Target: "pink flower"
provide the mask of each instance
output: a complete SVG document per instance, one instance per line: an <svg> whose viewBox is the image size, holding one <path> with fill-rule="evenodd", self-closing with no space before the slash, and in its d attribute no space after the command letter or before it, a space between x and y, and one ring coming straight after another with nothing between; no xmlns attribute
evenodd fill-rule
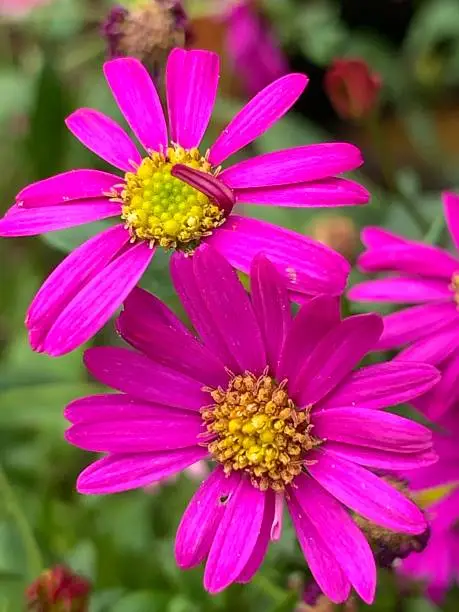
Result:
<svg viewBox="0 0 459 612"><path fill-rule="evenodd" d="M73 424L66 433L67 441L85 450L107 453L81 473L76 487L81 494L105 494L134 489L171 476L202 459L212 459L217 467L199 488L185 512L178 530L175 553L179 567L192 568L207 559L203 584L210 593L219 592L234 582L249 582L262 563L270 542L280 538L283 506L286 501L300 543L314 577L325 595L337 603L346 600L352 586L367 603L373 601L376 578L375 563L369 544L352 519L347 508L387 528L410 534L422 533L427 526L420 509L371 470L408 470L435 462L430 431L422 425L384 411L386 407L409 400L430 388L439 378L434 367L422 364L383 363L355 370L362 357L377 342L383 327L379 315L361 315L340 320L338 297L318 296L303 304L295 318L291 315L286 285L275 268L262 254L251 265L251 299L228 262L208 245L202 245L191 259L181 255L173 259L172 274L176 290L200 338L195 337L171 311L154 297L138 288L132 292L118 321L118 332L136 349L100 347L87 350L85 364L95 378L121 392L78 399L66 408L66 418Z"/></svg>
<svg viewBox="0 0 459 612"><path fill-rule="evenodd" d="M459 533L457 526L459 519L459 452L457 444L457 438L459 431L457 419L449 418L440 420L438 431L434 432L434 443L439 455L439 460L437 464L413 471L410 478L410 484L413 491L417 491L443 485L456 485L443 497L435 503L429 506L427 510L431 525L431 534L429 543L424 551L419 554L412 554L399 565L399 572L403 575L425 583L427 593L434 602L441 603L449 587L458 582L457 578L459 574Z"/></svg>
<svg viewBox="0 0 459 612"><path fill-rule="evenodd" d="M349 291L349 298L356 301L385 302L416 305L384 317L384 332L378 346L380 350L409 345L395 358L402 361L420 361L440 366L443 374L440 384L417 402L417 406L430 418L435 419L445 413L459 398L459 390L456 381L459 371L459 257L437 247L410 240L377 227L368 227L362 233L362 240L367 248L357 262L364 272L390 272L395 274L388 277L359 283ZM453 242L459 249L459 197L452 193L443 193L443 202L445 216Z"/></svg>
<svg viewBox="0 0 459 612"><path fill-rule="evenodd" d="M209 122L215 100L219 75L219 57L212 52L175 49L169 56L166 81L169 116L169 136L159 97L146 69L136 59L124 58L105 63L105 75L115 98L129 125L149 154L143 158L125 131L111 119L93 109L79 109L67 119L67 127L85 146L122 171L122 176L93 170L76 170L58 175L28 186L19 193L15 204L0 221L0 236L34 235L112 217L118 218L118 224L93 238L74 251L49 277L30 306L26 320L32 348L57 356L71 351L94 335L112 315L139 280L153 257L156 246L192 252L201 241L211 242L238 270L247 271L255 254L262 249L288 279L292 290L308 295L323 293L338 295L343 291L349 271L349 263L335 252L313 240L265 222L232 214L232 208L240 203L298 207L347 205L366 202L370 196L366 190L354 182L330 176L356 168L362 162L359 150L352 145L327 143L300 147L257 156L220 171L222 162L259 136L284 115L300 96L307 82L305 75L290 74L273 83L255 97L231 121L204 156L197 149ZM203 178L208 196L172 176L182 168Z"/></svg>
<svg viewBox="0 0 459 612"><path fill-rule="evenodd" d="M255 95L272 81L285 75L289 72L288 62L281 49L279 41L276 41L268 26L257 11L250 0L241 0L234 3L227 9L225 17L226 31L226 44L228 53L234 65L235 72L249 95Z"/></svg>
<svg viewBox="0 0 459 612"><path fill-rule="evenodd" d="M371 71L367 63L361 59L344 58L335 60L325 75L324 84L327 94L337 114L344 119L352 119L356 120L364 118L370 114L376 106L382 84L381 79L377 74Z"/></svg>
<svg viewBox="0 0 459 612"><path fill-rule="evenodd" d="M0 0L0 14L10 16L22 16L26 14L32 10L42 5L44 5L50 2L50 0Z"/></svg>

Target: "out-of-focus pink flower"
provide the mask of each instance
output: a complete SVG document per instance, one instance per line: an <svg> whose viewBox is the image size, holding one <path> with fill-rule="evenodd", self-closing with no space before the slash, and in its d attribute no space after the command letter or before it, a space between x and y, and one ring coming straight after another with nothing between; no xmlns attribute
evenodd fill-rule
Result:
<svg viewBox="0 0 459 612"><path fill-rule="evenodd" d="M361 59L337 59L327 71L324 82L325 89L334 109L341 118L346 119L358 120L370 115L377 102L382 83L380 76L373 72L365 61Z"/></svg>
<svg viewBox="0 0 459 612"><path fill-rule="evenodd" d="M459 257L441 248L408 239L377 227L368 227L363 230L361 238L367 249L357 261L361 270L368 273L391 272L390 276L357 284L349 292L349 299L362 302L382 302L416 305L384 317L384 332L378 347L383 350L406 346L395 359L402 361L420 361L439 366L443 375L439 385L416 402L417 407L433 420L437 419L459 401L459 386L457 380L459 373ZM453 243L459 250L459 196L445 192L443 196L444 213Z"/></svg>
<svg viewBox="0 0 459 612"><path fill-rule="evenodd" d="M235 71L248 95L254 95L274 80L288 73L289 69L287 60L281 49L280 44L270 30L269 26L256 9L250 0L239 0L229 6L224 17L226 25L226 41L227 51L233 63Z"/></svg>
<svg viewBox="0 0 459 612"><path fill-rule="evenodd" d="M402 575L424 583L428 595L435 603L441 603L449 587L458 582L459 570L459 532L457 527L459 520L459 449L457 443L459 432L459 422L449 414L437 424L437 430L433 433L435 447L440 457L437 464L416 470L409 475L411 489L416 493L429 488L445 486L447 491L440 500L427 507L427 514L431 522L431 534L429 543L422 553L412 554L399 565L398 570Z"/></svg>
<svg viewBox="0 0 459 612"><path fill-rule="evenodd" d="M70 569L65 566L56 566L43 572L34 583L29 586L26 591L26 601L27 609L31 612L87 612L89 597L91 590L91 583L85 578L76 574Z"/></svg>
<svg viewBox="0 0 459 612"><path fill-rule="evenodd" d="M209 242L237 268L246 273L254 256L262 250L277 266L293 291L309 295L326 294L341 295L351 267L342 256L314 240L266 222L237 215L239 204L298 207L355 205L367 203L370 193L356 182L335 176L359 167L363 161L359 148L347 143L323 143L269 152L222 168L228 158L263 134L292 107L308 83L307 76L293 72L273 82L245 105L226 126L207 152L198 150L210 120L216 99L219 76L219 56L204 50L175 49L170 53L166 68L168 127L159 95L146 68L135 58L120 58L106 63L103 70L118 106L143 147L143 153L120 125L95 109L79 109L66 119L67 128L90 150L119 170L119 174L87 169L68 171L25 187L0 222L0 237L30 236L109 218L117 218L117 224L92 238L70 254L47 279L30 306L26 319L32 349L56 356L67 353L92 337L108 320L144 274L158 247L192 255L202 242Z"/></svg>
<svg viewBox="0 0 459 612"><path fill-rule="evenodd" d="M26 14L35 8L47 4L52 0L0 0L0 15L15 16L22 16Z"/></svg>
<svg viewBox="0 0 459 612"><path fill-rule="evenodd" d="M376 584L376 566L369 543L354 521L348 509L388 530L414 535L425 533L427 525L422 511L402 493L374 472L380 470L409 470L436 462L430 429L383 409L410 399L430 388L439 379L436 369L426 364L383 363L356 369L359 362L378 340L382 331L382 319L373 313L341 319L338 298L320 295L306 302L294 317L291 312L286 283L271 262L261 254L254 259L250 273L250 298L228 261L209 245L203 245L192 258L181 255L174 259L172 274L176 289L199 337L195 336L162 302L139 288L130 295L118 322L118 331L136 350L119 347L96 347L85 352L86 366L98 380L122 392L78 399L67 407L64 415L72 424L66 433L67 441L83 449L106 454L81 472L76 487L83 494L107 494L138 488L169 477L202 459L212 460L216 467L199 488L183 516L176 538L176 561L181 568L192 568L207 559L204 580L205 589L215 594L235 582L249 582L261 566L270 542L281 536L283 504L287 505L301 546L315 580L328 598L337 603L347 600L352 586L365 602L372 603Z"/></svg>

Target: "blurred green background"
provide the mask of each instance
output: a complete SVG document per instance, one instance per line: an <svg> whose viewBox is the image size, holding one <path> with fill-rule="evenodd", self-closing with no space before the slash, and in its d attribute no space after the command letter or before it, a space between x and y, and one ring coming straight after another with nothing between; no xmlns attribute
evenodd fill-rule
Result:
<svg viewBox="0 0 459 612"><path fill-rule="evenodd" d="M187 476L156 489L103 497L81 497L74 490L75 477L91 457L65 444L62 408L70 400L98 390L83 369L80 350L57 360L31 352L23 324L25 310L44 277L70 250L100 229L101 223L35 238L0 241L0 612L17 612L24 609L24 588L45 568L63 562L94 581L91 612L289 611L296 609L308 573L288 522L281 542L272 546L267 561L251 585L234 587L214 598L203 592L201 571L180 572L175 566L172 549L176 526L196 484ZM346 139L361 146L367 163L355 178L369 187L374 198L368 208L319 211L253 208L250 213L315 236L354 257L359 250L358 229L365 224L380 224L416 238L423 234L405 210L414 205L426 219L432 240L443 241L439 190L456 187L459 159L459 0L267 0L257 3L271 23L293 70L308 72L312 81L295 111L253 144L251 154L326 140ZM121 118L103 80L101 65L106 53L99 26L112 3L100 0L54 0L20 18L0 15L0 212L12 205L16 192L28 183L76 167L105 167L65 131L64 117L80 106L93 106L116 118ZM376 121L356 124L338 120L321 85L327 67L335 57L363 57L384 82ZM224 51L226 31L219 14L222 4L216 0L184 2L192 20L194 46ZM208 143L244 102L244 90L226 54L219 101L206 139ZM414 589L402 596L392 575L382 572L375 609L426 612L435 608ZM142 285L177 307L168 276L167 255L158 254ZM110 326L94 342L117 342ZM459 593L451 592L444 609L457 610ZM344 229L336 236L333 223Z"/></svg>

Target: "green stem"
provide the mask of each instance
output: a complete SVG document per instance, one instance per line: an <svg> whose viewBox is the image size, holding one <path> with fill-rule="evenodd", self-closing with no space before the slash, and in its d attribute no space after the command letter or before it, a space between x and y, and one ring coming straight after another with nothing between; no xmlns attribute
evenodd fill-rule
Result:
<svg viewBox="0 0 459 612"><path fill-rule="evenodd" d="M5 502L7 510L14 521L23 543L28 562L29 576L31 580L37 578L42 571L44 567L41 553L31 527L15 493L13 488L10 484L6 474L2 466L0 464L0 492Z"/></svg>
<svg viewBox="0 0 459 612"><path fill-rule="evenodd" d="M286 596L286 591L285 591L274 584L267 578L263 574L257 573L254 577L252 581L256 586L266 594L274 601L278 604L284 601Z"/></svg>
<svg viewBox="0 0 459 612"><path fill-rule="evenodd" d="M444 216L441 214L435 218L430 227L428 231L425 235L424 241L429 244L436 245L442 245L443 232L445 225L445 221Z"/></svg>
<svg viewBox="0 0 459 612"><path fill-rule="evenodd" d="M381 170L386 186L389 190L397 195L398 200L403 207L419 228L420 232L425 235L429 230L429 224L415 204L404 192L399 189L396 178L396 170L391 153L388 148L382 131L380 118L378 113L374 113L367 121L367 125L374 147L378 154Z"/></svg>

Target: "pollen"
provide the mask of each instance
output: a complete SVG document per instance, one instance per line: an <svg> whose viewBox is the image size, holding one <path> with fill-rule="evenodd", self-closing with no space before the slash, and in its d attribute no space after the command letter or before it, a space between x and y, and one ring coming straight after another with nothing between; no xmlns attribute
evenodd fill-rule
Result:
<svg viewBox="0 0 459 612"><path fill-rule="evenodd" d="M121 193L122 207L122 218L133 240L143 240L166 249L176 249L192 251L203 237L207 236L225 221L224 211L204 194L177 178L170 175L174 165L179 163L207 173L212 173L211 165L200 153L198 149L186 150L180 147L169 147L165 154L156 152L143 159L136 171L126 173L124 188Z"/></svg>
<svg viewBox="0 0 459 612"><path fill-rule="evenodd" d="M459 273L455 273L452 277L450 285L450 290L453 292L454 296L453 298L457 306L459 306Z"/></svg>
<svg viewBox="0 0 459 612"><path fill-rule="evenodd" d="M266 372L259 379L250 373L234 376L230 381L226 389L221 388L210 390L214 405L203 409L202 414L212 439L208 447L214 459L223 465L226 474L242 470L249 474L253 485L263 491L269 488L280 492L302 471L306 453L321 443L311 435L312 427L308 410L297 410L286 390L287 381L278 383Z"/></svg>

